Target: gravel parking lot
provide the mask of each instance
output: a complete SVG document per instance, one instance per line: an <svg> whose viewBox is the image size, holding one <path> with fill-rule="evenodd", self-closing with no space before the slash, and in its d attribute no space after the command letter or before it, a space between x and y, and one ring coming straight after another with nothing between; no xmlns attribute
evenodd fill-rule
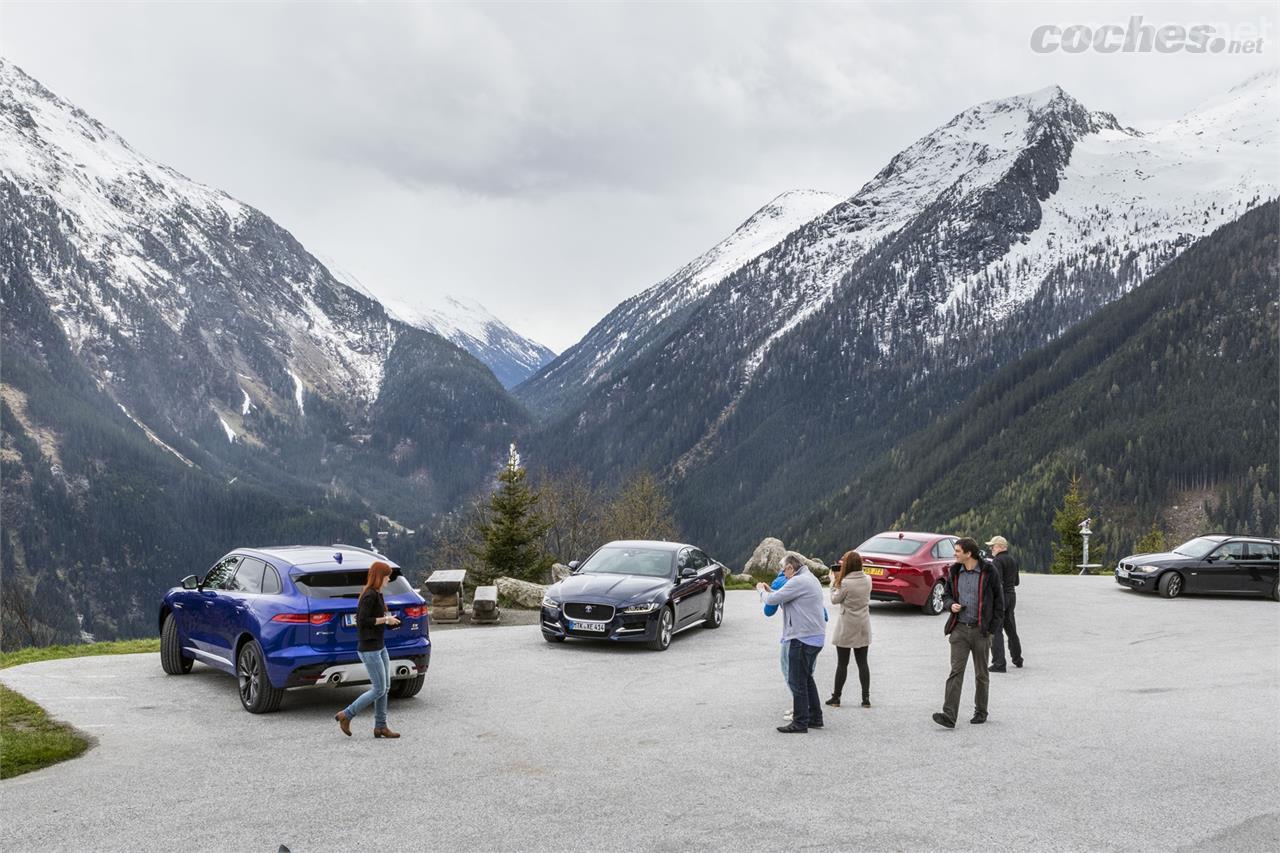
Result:
<svg viewBox="0 0 1280 853"><path fill-rule="evenodd" d="M973 680L967 681L961 722L953 732L934 725L949 661L941 621L900 605L873 605L872 709L849 706L827 714L827 729L788 737L773 731L790 701L776 663L778 622L761 616L754 592L730 592L722 629L686 631L665 653L601 644L546 645L534 625L440 632L423 694L391 705L390 724L405 735L398 741L372 740L370 715L356 719L353 739L340 736L331 715L358 692L352 688L291 693L279 714L252 717L239 707L233 679L198 665L190 676L166 677L153 654L44 662L0 671L0 680L98 739L84 757L0 784L0 836L5 850L240 851L379 849L623 850L1174 849L1271 850L1280 846L1280 603L1263 600L1190 597L1173 601L1122 591L1110 579L1028 576L1019 588L1018 612L1027 668L993 675L990 722L969 726ZM828 693L836 658L828 647L819 658L819 688Z"/></svg>

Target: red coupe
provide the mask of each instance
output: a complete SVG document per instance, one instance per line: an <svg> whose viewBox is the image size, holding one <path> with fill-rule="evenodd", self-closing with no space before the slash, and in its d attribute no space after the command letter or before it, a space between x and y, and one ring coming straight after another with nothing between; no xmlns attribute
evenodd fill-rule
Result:
<svg viewBox="0 0 1280 853"><path fill-rule="evenodd" d="M928 615L936 615L942 611L945 571L955 560L953 549L958 537L943 534L889 531L872 537L856 549L863 559L864 572L872 579L872 600L899 601L918 606Z"/></svg>

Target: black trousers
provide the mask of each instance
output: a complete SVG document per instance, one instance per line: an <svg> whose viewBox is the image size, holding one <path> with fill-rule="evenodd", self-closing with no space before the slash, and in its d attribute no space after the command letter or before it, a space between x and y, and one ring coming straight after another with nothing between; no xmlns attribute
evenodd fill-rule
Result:
<svg viewBox="0 0 1280 853"><path fill-rule="evenodd" d="M841 696L843 687L847 677L850 652L852 651L856 661L863 700L869 699L869 688L870 678L867 655L869 647L851 648L837 646L837 665L833 695L838 700Z"/></svg>
<svg viewBox="0 0 1280 853"><path fill-rule="evenodd" d="M1017 633L1015 617L1016 593L1012 590L1006 590L1005 595L1005 614L1002 628L997 625L993 633L991 650L992 658L991 662L992 666L1006 667L1004 636L1007 632L1010 657L1015 665L1022 663L1022 651L1019 637Z"/></svg>

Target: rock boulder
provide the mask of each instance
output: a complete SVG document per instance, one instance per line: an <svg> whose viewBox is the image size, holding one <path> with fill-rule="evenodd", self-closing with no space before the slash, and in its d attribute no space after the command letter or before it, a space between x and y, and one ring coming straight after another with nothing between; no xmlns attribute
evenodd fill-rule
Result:
<svg viewBox="0 0 1280 853"><path fill-rule="evenodd" d="M782 560L787 552L781 540L773 537L766 537L756 548L744 567L743 574L747 574L758 580L772 580L780 570Z"/></svg>
<svg viewBox="0 0 1280 853"><path fill-rule="evenodd" d="M507 577L499 577L494 581L500 602L512 607L528 609L539 609L546 588L541 585Z"/></svg>

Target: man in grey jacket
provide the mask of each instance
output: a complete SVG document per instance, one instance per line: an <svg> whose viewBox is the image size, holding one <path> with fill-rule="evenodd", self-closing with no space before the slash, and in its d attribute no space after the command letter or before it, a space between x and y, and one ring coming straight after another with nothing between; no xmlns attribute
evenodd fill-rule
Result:
<svg viewBox="0 0 1280 853"><path fill-rule="evenodd" d="M781 733L805 733L810 728L822 728L824 724L821 701L813 675L817 658L825 642L824 598L820 581L792 554L784 559L784 567L789 579L780 589L773 591L764 582L757 585L765 605L781 605L783 623L781 642L788 645L788 684L793 696L793 715L790 723L777 729Z"/></svg>

